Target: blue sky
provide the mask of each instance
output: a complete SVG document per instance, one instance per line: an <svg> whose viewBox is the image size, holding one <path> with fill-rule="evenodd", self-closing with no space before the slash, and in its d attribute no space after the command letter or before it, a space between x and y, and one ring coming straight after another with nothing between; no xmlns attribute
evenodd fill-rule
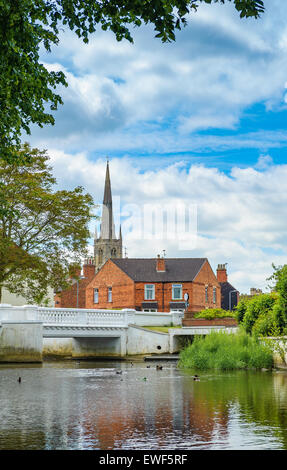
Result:
<svg viewBox="0 0 287 470"><path fill-rule="evenodd" d="M130 257L153 256L165 249L168 256L207 256L215 270L218 263L228 262L230 281L243 293L251 287L267 287L266 279L272 272L271 263L282 264L287 262L286 212L287 144L287 3L281 0L265 0L266 12L259 20L241 19L231 4L201 5L197 13L191 16L188 26L178 33L174 44L163 44L155 38L152 26L134 29L134 45L124 41L118 43L110 32L98 31L86 46L70 31L62 31L59 44L49 55L42 51L42 60L52 70L64 70L70 87L59 90L65 103L55 114L56 124L42 129L34 128L28 139L33 146L48 150L59 185L68 189L82 184L98 204L102 201L106 156L110 158L113 195L120 198L124 227L124 242ZM137 222L144 206L148 204L174 206L179 202L187 207L195 204L197 208L197 243L180 247L176 239L151 240L144 234L139 234ZM138 205L138 210L128 210L130 204Z"/></svg>

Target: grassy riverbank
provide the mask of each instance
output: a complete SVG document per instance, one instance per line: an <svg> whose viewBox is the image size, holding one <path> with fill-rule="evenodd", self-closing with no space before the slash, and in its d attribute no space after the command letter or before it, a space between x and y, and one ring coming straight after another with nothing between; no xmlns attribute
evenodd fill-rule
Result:
<svg viewBox="0 0 287 470"><path fill-rule="evenodd" d="M273 365L273 354L269 347L259 342L257 338L249 336L245 332L241 332L234 334L228 334L221 332L214 332L204 337L195 337L193 343L180 352L180 357L179 366L183 368L199 369L203 370L212 369L222 370L243 369L259 369L263 368L270 369Z"/></svg>

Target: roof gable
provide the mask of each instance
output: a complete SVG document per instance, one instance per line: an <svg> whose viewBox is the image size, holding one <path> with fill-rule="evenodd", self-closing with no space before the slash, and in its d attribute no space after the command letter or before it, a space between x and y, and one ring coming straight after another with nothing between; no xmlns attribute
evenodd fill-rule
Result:
<svg viewBox="0 0 287 470"><path fill-rule="evenodd" d="M97 285L97 282L101 279L103 275L111 277L111 272L109 272L111 266L109 265L113 264L114 259L110 258L109 258L97 272L96 272L94 277L90 280L87 287L89 288L94 286L95 282ZM121 269L121 267L116 265L117 276L122 272L126 276L128 281L132 282L133 280L128 274Z"/></svg>

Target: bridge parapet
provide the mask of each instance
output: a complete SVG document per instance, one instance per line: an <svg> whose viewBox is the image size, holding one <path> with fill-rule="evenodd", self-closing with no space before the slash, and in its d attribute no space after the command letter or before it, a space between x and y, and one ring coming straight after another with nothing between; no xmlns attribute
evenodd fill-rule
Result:
<svg viewBox="0 0 287 470"><path fill-rule="evenodd" d="M182 313L178 312L166 313L168 312L143 312L130 309L115 310L97 309L67 308L43 307L32 305L28 305L17 307L5 304L0 304L0 321L16 321L20 322L31 321L41 322L45 326L51 325L61 327L70 326L105 327L114 327L127 328L130 324L141 326L154 326L181 325L182 321Z"/></svg>
<svg viewBox="0 0 287 470"><path fill-rule="evenodd" d="M98 310L86 309L58 308L38 307L37 312L37 319L45 324L54 325L74 325L81 325L99 327L128 327L129 324L134 322L134 311L124 310Z"/></svg>

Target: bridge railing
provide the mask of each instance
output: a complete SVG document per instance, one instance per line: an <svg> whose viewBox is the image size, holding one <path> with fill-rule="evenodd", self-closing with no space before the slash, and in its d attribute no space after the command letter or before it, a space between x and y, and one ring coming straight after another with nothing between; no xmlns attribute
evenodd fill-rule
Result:
<svg viewBox="0 0 287 470"><path fill-rule="evenodd" d="M133 315L128 311L101 310L81 309L67 309L42 307L38 307L37 312L37 320L41 321L45 324L56 325L74 325L97 326L105 326L126 327L133 322Z"/></svg>
<svg viewBox="0 0 287 470"><path fill-rule="evenodd" d="M73 326L116 327L127 327L128 325L149 326L181 325L182 315L179 311L170 313L164 312L140 312L132 309L114 310L86 309L67 308L41 307L33 305L28 305L16 307L6 304L0 304L0 321L17 322L40 322L44 325Z"/></svg>

